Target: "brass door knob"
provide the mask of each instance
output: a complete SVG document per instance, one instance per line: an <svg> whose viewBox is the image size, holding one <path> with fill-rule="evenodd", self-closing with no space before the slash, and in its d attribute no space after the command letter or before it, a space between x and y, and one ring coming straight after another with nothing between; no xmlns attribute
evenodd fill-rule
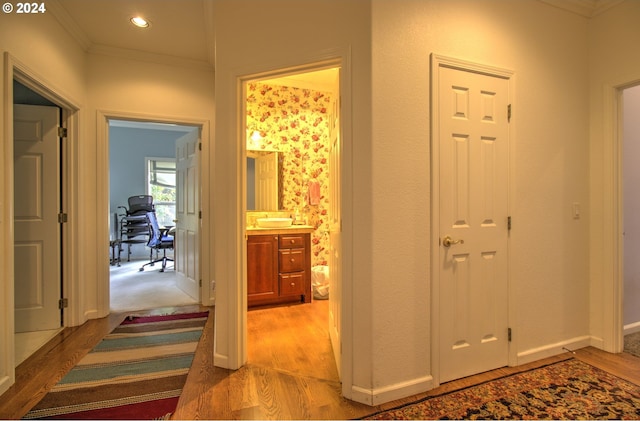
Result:
<svg viewBox="0 0 640 421"><path fill-rule="evenodd" d="M460 244L464 244L464 240L462 239L454 240L449 236L447 236L443 238L442 243L444 247L449 247L453 245Z"/></svg>

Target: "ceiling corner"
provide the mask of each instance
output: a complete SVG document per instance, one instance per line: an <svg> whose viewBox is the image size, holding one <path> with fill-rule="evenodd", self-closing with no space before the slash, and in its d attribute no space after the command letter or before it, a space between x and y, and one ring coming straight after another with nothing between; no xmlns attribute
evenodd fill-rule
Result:
<svg viewBox="0 0 640 421"><path fill-rule="evenodd" d="M51 12L54 17L60 24L80 46L84 51L88 51L93 44L85 32L80 28L76 22L58 0L48 0L47 5L47 10Z"/></svg>
<svg viewBox="0 0 640 421"><path fill-rule="evenodd" d="M205 31L208 59L211 65L215 67L215 45L214 14L214 7L213 2L209 1L204 1L203 4L204 11L203 18L204 16Z"/></svg>
<svg viewBox="0 0 640 421"><path fill-rule="evenodd" d="M542 2L561 9L589 18L593 17L623 2L625 0L539 0Z"/></svg>

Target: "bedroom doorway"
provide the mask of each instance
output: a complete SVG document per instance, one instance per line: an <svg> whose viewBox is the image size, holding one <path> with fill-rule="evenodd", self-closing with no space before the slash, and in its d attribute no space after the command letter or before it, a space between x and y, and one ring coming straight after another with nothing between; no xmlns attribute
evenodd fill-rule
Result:
<svg viewBox="0 0 640 421"><path fill-rule="evenodd" d="M110 245L116 239L116 246L111 248L109 286L111 312L119 312L194 304L201 303L199 281L199 217L200 196L199 181L199 147L201 140L201 127L196 125L160 122L149 120L114 119L108 119L109 169L109 221ZM164 250L153 250L147 246L149 236L145 216L143 225L147 228L132 232L125 223L129 214L129 197L152 196L152 206L160 228L174 243L174 247ZM169 260L165 271L161 271L162 263L150 263L166 255Z"/></svg>

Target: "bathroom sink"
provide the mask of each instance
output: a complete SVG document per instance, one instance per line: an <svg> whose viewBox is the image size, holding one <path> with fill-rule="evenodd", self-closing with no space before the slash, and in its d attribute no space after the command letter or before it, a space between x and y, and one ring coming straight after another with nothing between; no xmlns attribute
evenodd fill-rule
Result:
<svg viewBox="0 0 640 421"><path fill-rule="evenodd" d="M292 218L272 217L270 218L258 218L256 221L257 225L262 228L282 228L291 226L292 222Z"/></svg>

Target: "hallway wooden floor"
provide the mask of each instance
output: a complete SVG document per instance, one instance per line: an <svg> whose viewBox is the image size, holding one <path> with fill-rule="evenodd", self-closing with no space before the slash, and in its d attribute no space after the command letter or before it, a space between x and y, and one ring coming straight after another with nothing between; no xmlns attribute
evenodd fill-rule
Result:
<svg viewBox="0 0 640 421"><path fill-rule="evenodd" d="M213 367L213 316L209 319L176 412L173 419L347 419L356 418L412 400L416 397L371 407L341 398L341 388L332 354L326 327L328 307L326 301L315 301L310 304L249 311L247 318L248 326L248 364L236 371ZM66 329L16 369L16 384L0 397L0 419L18 419L28 412L61 377L105 335L121 322L125 315L112 315L107 318L90 321L79 327ZM575 357L640 385L640 358L627 354L611 354L592 348L577 350ZM568 353L519 367L505 368L450 382L417 397L433 395L468 386L572 356ZM173 308L141 312L135 314L160 314L174 311ZM180 311L198 310L198 306L182 307Z"/></svg>

